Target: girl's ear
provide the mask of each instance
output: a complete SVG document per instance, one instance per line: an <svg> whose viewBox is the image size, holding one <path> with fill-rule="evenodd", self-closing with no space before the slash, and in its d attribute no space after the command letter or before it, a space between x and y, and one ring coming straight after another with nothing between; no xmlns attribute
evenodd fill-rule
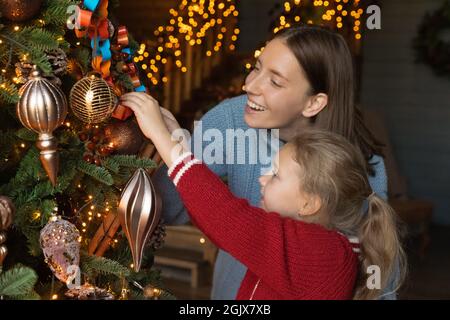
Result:
<svg viewBox="0 0 450 320"><path fill-rule="evenodd" d="M319 93L309 98L308 101L307 105L302 112L302 115L307 118L310 118L316 115L320 112L327 106L328 102L328 98L327 94L323 93Z"/></svg>
<svg viewBox="0 0 450 320"><path fill-rule="evenodd" d="M302 217L311 216L316 214L320 212L322 206L322 202L319 196L311 194L310 194L305 197L304 201L300 205L300 209L298 213L298 215Z"/></svg>

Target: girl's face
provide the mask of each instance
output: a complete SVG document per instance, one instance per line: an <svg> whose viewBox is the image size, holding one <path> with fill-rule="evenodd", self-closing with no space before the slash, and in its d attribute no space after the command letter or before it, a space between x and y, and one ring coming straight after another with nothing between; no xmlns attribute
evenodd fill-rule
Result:
<svg viewBox="0 0 450 320"><path fill-rule="evenodd" d="M247 93L248 99L244 117L247 124L253 128L284 128L288 127L302 116L302 112L307 104L309 97L310 86L306 78L302 69L295 56L282 39L274 39L268 43L256 62L254 69L247 77L245 83L245 89Z"/></svg>
<svg viewBox="0 0 450 320"><path fill-rule="evenodd" d="M272 170L265 175L261 176L259 180L261 187L261 207L269 212L276 212L284 217L289 217L295 219L299 219L303 212L311 197L307 193L303 192L301 183L302 169L298 163L294 159L294 150L289 144L280 149L279 155L274 158Z"/></svg>

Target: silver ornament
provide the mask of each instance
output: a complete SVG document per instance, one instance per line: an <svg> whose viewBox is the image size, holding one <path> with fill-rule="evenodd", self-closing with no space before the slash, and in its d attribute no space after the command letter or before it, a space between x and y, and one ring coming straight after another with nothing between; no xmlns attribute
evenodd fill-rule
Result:
<svg viewBox="0 0 450 320"><path fill-rule="evenodd" d="M39 136L36 145L41 150L40 155L41 162L52 184L56 185L57 174L59 167L59 156L57 152L57 142L53 135L53 131L61 125L62 125L68 112L67 101L63 92L59 88L40 76L39 71L35 68L30 79L20 90L20 99L16 108L18 118L25 127L36 132Z"/></svg>
<svg viewBox="0 0 450 320"><path fill-rule="evenodd" d="M64 220L59 216L52 216L46 226L40 231L40 245L43 251L46 263L47 263L54 274L59 280L66 283L74 268L68 268L71 266L79 266L80 260L80 244L79 239L80 235L78 230L73 224L68 221Z"/></svg>

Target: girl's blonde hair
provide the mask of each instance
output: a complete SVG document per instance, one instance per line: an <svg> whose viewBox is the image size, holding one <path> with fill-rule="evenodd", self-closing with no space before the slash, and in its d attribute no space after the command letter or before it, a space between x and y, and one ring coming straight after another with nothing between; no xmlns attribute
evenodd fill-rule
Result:
<svg viewBox="0 0 450 320"><path fill-rule="evenodd" d="M360 271L355 289L354 299L376 299L381 294L392 274L398 269L400 273L396 285L398 289L404 279L406 267L406 260L399 236L397 217L393 210L386 201L374 194L368 180L365 160L360 151L343 137L337 134L318 130L307 130L287 144L294 147L294 160L301 166L303 174L301 178L303 191L320 197L322 201L322 209L320 214L327 214L328 227L350 236L356 236L360 239L361 259ZM373 265L378 266L381 271L381 289L369 289L367 285L368 274L366 272L367 268ZM368 205L367 213L363 213L364 207Z"/></svg>

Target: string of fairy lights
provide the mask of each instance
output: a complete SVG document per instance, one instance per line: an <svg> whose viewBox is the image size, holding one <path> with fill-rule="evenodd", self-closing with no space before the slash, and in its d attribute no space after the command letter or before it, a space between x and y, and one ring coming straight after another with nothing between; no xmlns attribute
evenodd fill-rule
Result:
<svg viewBox="0 0 450 320"><path fill-rule="evenodd" d="M184 58L185 43L191 46L203 45L208 32L212 32L215 26L223 25L214 36L212 47L206 50L205 55L210 58L215 52L219 52L224 46L224 42L228 37L231 42L227 49L233 51L240 31L236 26L232 30L228 30L226 20L232 18L237 18L239 14L234 0L182 0L178 7L169 10L170 18L167 26L160 26L154 31L157 45L149 45L142 42L134 60L146 74L151 84L155 86L161 82L165 83L169 81L169 76L164 74L164 65L168 63L170 57L174 58L175 65L185 74L188 70ZM360 5L360 0L331 0L327 1L317 0L296 0L283 2L284 9L272 31L275 33L298 22L334 24L337 29L341 29L346 25L351 28L355 39L361 41L361 17L364 12ZM300 12L301 7L311 3L316 8L322 8L321 21L315 21L301 16ZM0 90L8 90L7 72L6 68L1 68L2 80ZM14 84L19 84L19 79L15 76L10 79ZM18 33L20 26L16 25L11 28ZM41 19L37 21L44 27L45 21ZM5 45L5 41L0 38L0 46ZM28 57L25 53L21 59L26 61ZM258 56L261 50L257 50L254 56ZM63 40L62 36L59 40Z"/></svg>
<svg viewBox="0 0 450 320"><path fill-rule="evenodd" d="M302 21L309 24L318 23L328 24L329 26L333 26L333 22L337 29L342 29L345 24L351 28L355 39L359 41L362 37L360 31L361 23L360 18L364 12L362 8L360 8L360 0L337 0L323 1L321 0L309 1L315 7L322 10L321 21L314 21L311 19L304 20L299 10L308 3L308 0L296 0L294 1L286 1L284 4L284 12L279 18L278 24L274 27L273 32L276 33L284 28L290 27L293 23L297 23Z"/></svg>
<svg viewBox="0 0 450 320"><path fill-rule="evenodd" d="M275 34L284 28L288 28L297 23L318 24L324 24L339 31L346 27L350 30L351 28L352 35L356 41L362 40L361 29L361 17L365 11L360 6L360 0L332 0L328 1L316 0L296 0L283 2L283 11L279 16L277 22L272 31ZM313 18L304 13L306 8L311 6L315 10L320 9L321 14L319 19L315 21ZM254 57L258 58L264 49L264 47L254 51ZM246 63L245 67L249 71L252 67L252 63Z"/></svg>
<svg viewBox="0 0 450 320"><path fill-rule="evenodd" d="M236 27L236 18L240 15L233 0L190 0L192 1L183 0L177 8L171 8L169 11L170 17L167 25L158 27L154 32L157 45L148 45L142 43L137 53L138 55L134 57L134 62L139 63L141 68L146 74L151 83L155 86L161 82L165 83L169 81L168 75L164 74L164 66L169 62L169 57L174 59L174 65L184 73L188 71L185 52L187 44L192 47L203 45L206 41L206 46L211 45L211 47L206 49L204 54L209 57L225 48L225 42L230 41L226 49L232 51L236 49L235 42L237 41L240 30ZM212 43L208 43L207 36L212 37Z"/></svg>

